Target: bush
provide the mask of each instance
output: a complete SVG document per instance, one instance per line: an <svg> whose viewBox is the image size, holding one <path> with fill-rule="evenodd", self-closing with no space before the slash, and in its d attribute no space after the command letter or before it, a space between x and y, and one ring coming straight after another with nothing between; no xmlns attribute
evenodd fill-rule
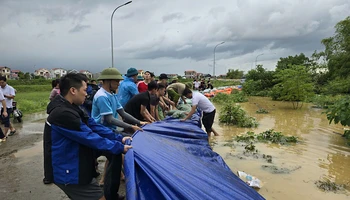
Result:
<svg viewBox="0 0 350 200"><path fill-rule="evenodd" d="M12 86L23 85L48 85L52 86L51 85L52 80L50 79L34 79L30 80L24 79L20 79L22 80L8 80L7 83Z"/></svg>
<svg viewBox="0 0 350 200"><path fill-rule="evenodd" d="M246 132L248 133L244 135L240 135L236 136L235 140L238 142L252 143L253 142L269 142L279 144L293 143L297 143L298 141L298 137L292 136L286 136L284 135L280 132L276 132L272 129L268 130L258 134L256 134L253 132Z"/></svg>
<svg viewBox="0 0 350 200"><path fill-rule="evenodd" d="M50 85L15 85L17 86L12 86L16 89L17 93L38 92L45 92L50 93L52 89L52 86Z"/></svg>
<svg viewBox="0 0 350 200"><path fill-rule="evenodd" d="M219 121L222 123L236 125L239 127L257 127L258 125L258 123L255 118L248 116L244 110L239 106L237 104L237 106L230 104L226 104L222 109L219 116Z"/></svg>

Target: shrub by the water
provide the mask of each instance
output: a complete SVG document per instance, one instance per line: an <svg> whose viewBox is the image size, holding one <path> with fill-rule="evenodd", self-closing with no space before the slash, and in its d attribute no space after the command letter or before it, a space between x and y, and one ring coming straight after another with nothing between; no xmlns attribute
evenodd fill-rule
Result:
<svg viewBox="0 0 350 200"><path fill-rule="evenodd" d="M257 127L258 125L258 123L255 118L248 116L244 110L238 105L226 104L222 109L219 115L219 121L222 123L230 124L232 125L236 125L239 127Z"/></svg>

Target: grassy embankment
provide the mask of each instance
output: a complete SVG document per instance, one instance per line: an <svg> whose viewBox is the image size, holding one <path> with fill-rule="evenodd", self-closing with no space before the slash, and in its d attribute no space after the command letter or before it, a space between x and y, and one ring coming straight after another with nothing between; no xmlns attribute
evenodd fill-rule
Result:
<svg viewBox="0 0 350 200"><path fill-rule="evenodd" d="M28 114L42 111L46 110L46 107L49 101L49 97L51 90L51 80L10 80L9 79L8 84L15 88L17 92L16 95L15 100L17 101L17 105L20 110L25 114Z"/></svg>

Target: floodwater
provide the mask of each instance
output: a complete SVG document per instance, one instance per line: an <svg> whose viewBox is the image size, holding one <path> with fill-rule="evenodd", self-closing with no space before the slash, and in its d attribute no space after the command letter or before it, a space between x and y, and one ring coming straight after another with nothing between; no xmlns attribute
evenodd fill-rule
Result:
<svg viewBox="0 0 350 200"><path fill-rule="evenodd" d="M291 103L271 101L269 98L251 97L248 102L240 104L245 111L251 116L256 117L260 125L256 128L239 128L232 126L226 126L218 123L218 113L215 122L214 127L221 136L211 137L210 142L214 150L222 156L233 172L244 171L256 177L262 181L263 187L257 191L267 199L286 199L290 200L313 199L323 200L330 199L349 199L350 191L350 146L347 146L344 138L340 136L344 130L341 125L329 124L325 114L321 114L324 110L312 108L312 104L304 104L302 109L293 111ZM270 129L273 129L287 135L297 136L301 140L299 143L290 145L280 145L264 143L256 143L255 145L260 155L264 154L272 156L272 163L268 163L266 159L260 158L248 157L243 155L244 147L236 142L231 141L237 135L244 134L248 131L254 131L256 134ZM322 191L316 187L315 182L325 178L333 181L337 184L342 184L346 185L344 190L336 193ZM264 166L275 166L279 169L283 168L282 173L273 173L274 171L268 171ZM269 114L258 114L254 113L260 108L268 109Z"/></svg>

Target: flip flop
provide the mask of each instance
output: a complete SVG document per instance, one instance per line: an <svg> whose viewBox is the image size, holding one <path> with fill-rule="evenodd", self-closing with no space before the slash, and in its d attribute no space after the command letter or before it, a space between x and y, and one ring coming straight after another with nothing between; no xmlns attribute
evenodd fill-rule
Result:
<svg viewBox="0 0 350 200"><path fill-rule="evenodd" d="M16 132L16 130L12 130L14 131L9 131L11 132L7 135L10 136L11 136L15 134Z"/></svg>

